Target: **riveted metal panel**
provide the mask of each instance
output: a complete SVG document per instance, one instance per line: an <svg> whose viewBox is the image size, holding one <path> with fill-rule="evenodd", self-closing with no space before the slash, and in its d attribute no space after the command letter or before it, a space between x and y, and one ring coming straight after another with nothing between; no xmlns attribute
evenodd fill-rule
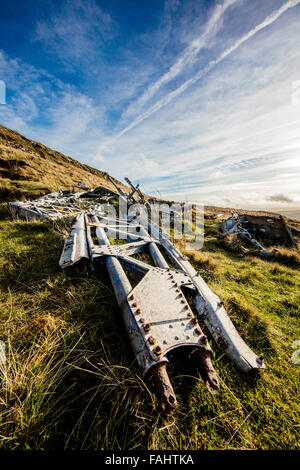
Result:
<svg viewBox="0 0 300 470"><path fill-rule="evenodd" d="M184 345L209 348L207 340L198 324L196 319L183 293L177 280L182 279L180 273L167 269L153 268L146 275L133 290L128 297L129 305L138 323L141 334L145 339L149 349L153 358L161 357L174 348Z"/></svg>

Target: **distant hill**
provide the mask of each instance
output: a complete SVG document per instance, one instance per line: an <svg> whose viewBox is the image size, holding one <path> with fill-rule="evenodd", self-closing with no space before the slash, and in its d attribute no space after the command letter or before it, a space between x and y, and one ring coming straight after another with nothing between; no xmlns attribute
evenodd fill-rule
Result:
<svg viewBox="0 0 300 470"><path fill-rule="evenodd" d="M287 210L278 210L278 214L279 213L287 218L292 219L296 219L294 220L300 221L300 207L295 207L295 208Z"/></svg>
<svg viewBox="0 0 300 470"><path fill-rule="evenodd" d="M76 184L80 182L90 187L94 188L101 185L109 189L114 189L112 184L105 178L103 172L84 164L61 153L51 149L42 144L29 139L23 136L17 132L0 125L0 201L4 201L28 198L34 198L59 189L70 189L72 185ZM128 192L128 188L117 180L115 180L122 189Z"/></svg>

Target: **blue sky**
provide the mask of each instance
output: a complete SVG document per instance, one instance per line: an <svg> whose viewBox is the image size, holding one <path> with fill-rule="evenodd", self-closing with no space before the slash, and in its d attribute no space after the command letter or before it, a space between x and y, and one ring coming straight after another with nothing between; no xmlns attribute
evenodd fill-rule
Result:
<svg viewBox="0 0 300 470"><path fill-rule="evenodd" d="M300 205L300 0L84 0L37 0L4 2L0 0L0 79L6 83L6 104L0 104L0 123L90 165L106 171L120 179L126 176L140 182L145 191L172 199L198 201L202 203L240 207L295 207Z"/></svg>

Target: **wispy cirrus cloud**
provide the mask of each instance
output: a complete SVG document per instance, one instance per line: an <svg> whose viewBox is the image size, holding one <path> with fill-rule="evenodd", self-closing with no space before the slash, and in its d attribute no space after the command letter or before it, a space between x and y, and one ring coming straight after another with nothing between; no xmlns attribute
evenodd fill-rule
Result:
<svg viewBox="0 0 300 470"><path fill-rule="evenodd" d="M201 81L178 99L174 100L127 133L105 151L103 155L116 155L122 152L122 160L118 160L118 168L114 167L115 172L126 173L142 182L145 190L151 191L159 187L162 194L173 199L190 198L221 205L226 198L239 207L264 205L271 208L276 202L269 199L274 193L274 187L278 186L295 201L300 201L299 181L300 175L300 136L299 132L300 118L300 107L292 104L292 82L298 75L300 59L300 38L298 32L298 17L291 12L289 18L270 30L262 29L263 34L251 36L229 61L223 61L211 71L210 80ZM141 148L149 163L160 165L159 174L145 172L142 180L140 170L136 175L134 167L129 167L127 162L140 158Z"/></svg>
<svg viewBox="0 0 300 470"><path fill-rule="evenodd" d="M156 82L151 84L143 93L137 102L138 106L144 105L161 87L178 76L189 64L193 63L202 49L209 46L209 41L212 40L213 35L218 31L218 27L227 9L242 0L225 0L224 3L217 5L208 21L205 25L203 33L195 39L193 39L189 45L185 48L183 52L167 72L162 75Z"/></svg>
<svg viewBox="0 0 300 470"><path fill-rule="evenodd" d="M290 0L285 3L276 11L270 15L262 22L238 40L221 54L218 58L212 60L201 70L174 90L170 92L139 116L132 122L118 133L113 139L108 141L108 145L112 143L126 133L138 125L153 114L161 109L187 90L191 86L204 77L216 66L239 48L243 44L265 28L271 25L287 11L292 8L300 4L300 0ZM162 76L161 80L163 80Z"/></svg>
<svg viewBox="0 0 300 470"><path fill-rule="evenodd" d="M48 18L37 20L35 40L42 43L47 53L52 54L55 52L56 57L73 69L75 62L85 63L90 60L92 56L98 55L98 61L101 56L101 49L104 43L113 36L114 32L113 23L110 14L104 11L96 1L92 0L67 0L64 2L60 3L58 8L53 8Z"/></svg>
<svg viewBox="0 0 300 470"><path fill-rule="evenodd" d="M11 59L4 52L0 50L0 75L8 86L7 105L0 107L0 115L1 123L24 134L30 138L41 141L45 144L63 152L79 158L88 152L91 158L97 157L101 162L101 153L93 151L96 145L103 138L102 125L104 119L103 115L104 111L101 106L97 106L93 99L80 92L76 87L68 83L64 83L53 75L26 63L19 59ZM89 133L89 144L83 139Z"/></svg>

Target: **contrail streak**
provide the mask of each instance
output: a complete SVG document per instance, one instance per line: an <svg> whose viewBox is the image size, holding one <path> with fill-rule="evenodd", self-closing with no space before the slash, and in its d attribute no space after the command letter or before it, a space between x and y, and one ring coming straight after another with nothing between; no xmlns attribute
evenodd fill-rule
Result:
<svg viewBox="0 0 300 470"><path fill-rule="evenodd" d="M259 32L273 23L288 10L300 4L300 0L289 0L276 11L269 15L266 19L237 41L232 46L226 50L216 59L210 62L206 67L191 78L183 83L182 85L175 90L171 92L165 97L160 100L142 114L113 138L111 141L103 145L106 146L118 140L123 135L135 127L154 113L171 102L174 99L181 94L188 88L203 77L217 65L231 54L247 41Z"/></svg>
<svg viewBox="0 0 300 470"><path fill-rule="evenodd" d="M223 4L217 5L204 30L203 34L194 40L188 45L179 58L166 73L150 86L148 88L138 100L137 105L143 105L147 101L166 83L173 79L179 74L181 73L184 67L193 61L206 44L211 34L216 32L217 25L229 7L241 0L225 0Z"/></svg>

